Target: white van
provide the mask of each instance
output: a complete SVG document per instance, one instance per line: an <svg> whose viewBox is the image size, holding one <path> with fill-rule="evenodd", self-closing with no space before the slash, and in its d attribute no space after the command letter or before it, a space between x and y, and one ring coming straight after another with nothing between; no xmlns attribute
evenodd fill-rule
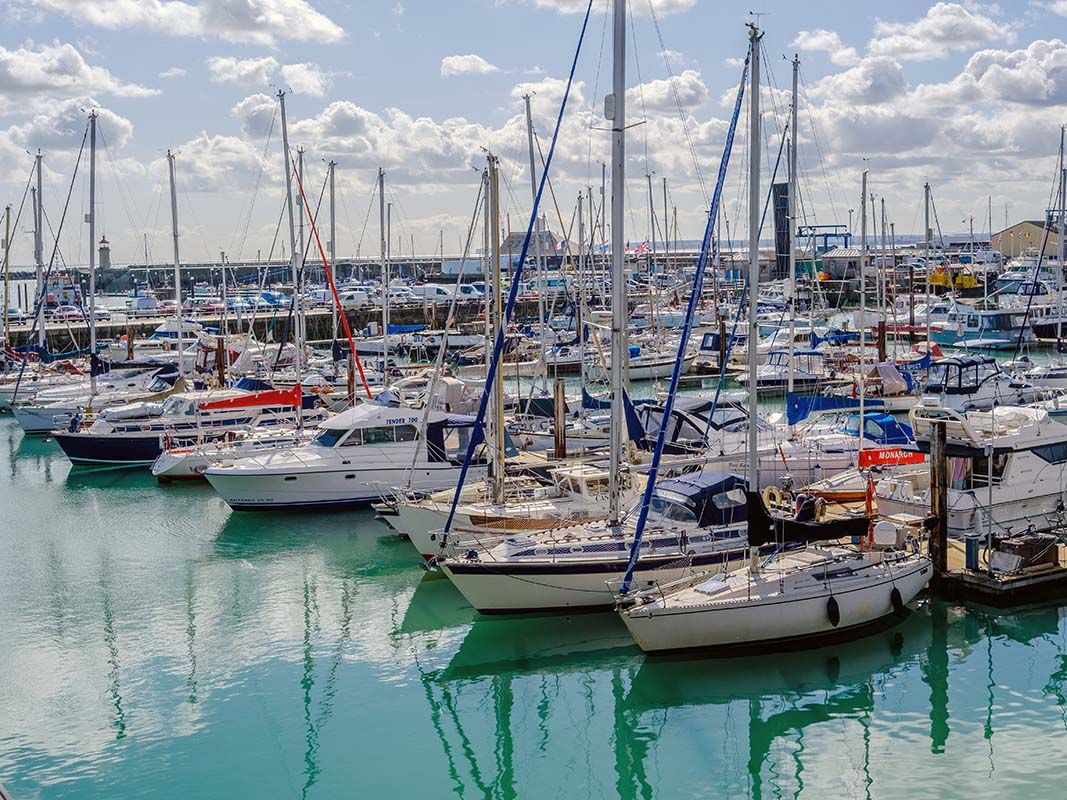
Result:
<svg viewBox="0 0 1067 800"><path fill-rule="evenodd" d="M416 299L425 300L436 302L446 302L452 299L452 292L444 286L433 284L413 285L410 290Z"/></svg>
<svg viewBox="0 0 1067 800"><path fill-rule="evenodd" d="M159 312L159 303L156 297L152 296L140 296L129 299L127 302L126 313L129 318L145 317L156 316Z"/></svg>

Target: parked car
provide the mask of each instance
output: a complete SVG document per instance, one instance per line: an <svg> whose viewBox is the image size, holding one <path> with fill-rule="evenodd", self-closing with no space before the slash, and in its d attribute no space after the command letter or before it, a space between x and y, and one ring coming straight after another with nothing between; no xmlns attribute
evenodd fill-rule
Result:
<svg viewBox="0 0 1067 800"><path fill-rule="evenodd" d="M78 322L87 319L87 314L80 308L70 305L60 305L50 311L49 318L53 321L71 321Z"/></svg>
<svg viewBox="0 0 1067 800"><path fill-rule="evenodd" d="M7 311L7 317L10 323L17 324L25 323L32 320L32 315L24 311L17 306L10 306Z"/></svg>

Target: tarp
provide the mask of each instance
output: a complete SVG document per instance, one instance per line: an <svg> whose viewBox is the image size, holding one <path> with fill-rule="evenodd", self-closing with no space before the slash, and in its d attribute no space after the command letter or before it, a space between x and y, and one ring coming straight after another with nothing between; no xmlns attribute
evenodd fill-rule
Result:
<svg viewBox="0 0 1067 800"><path fill-rule="evenodd" d="M408 333L420 331L426 329L426 324L390 324L388 327L388 334L390 335Z"/></svg>
<svg viewBox="0 0 1067 800"><path fill-rule="evenodd" d="M859 409L860 405L859 399L850 397L817 395L811 396L788 393L787 398L787 420L790 425L798 424L812 414L819 411L834 410L846 410ZM865 398L864 407L874 410L884 406L884 402L876 398Z"/></svg>
<svg viewBox="0 0 1067 800"><path fill-rule="evenodd" d="M904 378L895 365L889 362L877 364L871 374L881 379L882 386L884 395L895 395L907 391L909 387Z"/></svg>
<svg viewBox="0 0 1067 800"><path fill-rule="evenodd" d="M824 522L802 522L792 519L772 517L768 512L760 495L756 492L746 491L746 507L748 522L748 542L751 547L759 547L770 544L783 544L819 541L828 541L856 536L867 536L871 520L870 517L842 518Z"/></svg>
<svg viewBox="0 0 1067 800"><path fill-rule="evenodd" d="M279 405L283 405L295 407L300 406L302 401L302 389L300 384L296 384L291 389L283 390L274 389L261 392L257 392L221 400L200 403L198 407L201 411L232 409Z"/></svg>

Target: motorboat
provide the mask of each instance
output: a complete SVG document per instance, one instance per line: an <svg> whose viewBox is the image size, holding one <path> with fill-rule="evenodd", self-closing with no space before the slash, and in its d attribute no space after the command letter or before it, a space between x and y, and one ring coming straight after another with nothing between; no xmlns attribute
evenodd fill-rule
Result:
<svg viewBox="0 0 1067 800"><path fill-rule="evenodd" d="M397 488L420 492L432 492L456 485L474 423L471 417L431 410L427 412L390 404L385 392L373 402L363 402L319 424L317 436L310 442L292 448L234 460L228 464L211 466L202 474L232 509L255 510L341 507L365 504L390 496ZM486 477L486 460L480 456L473 461L467 474L472 481Z"/></svg>
<svg viewBox="0 0 1067 800"><path fill-rule="evenodd" d="M788 390L791 382L795 391L808 391L815 390L825 383L838 377L835 370L827 366L825 354L821 350L804 349L795 351L781 350L774 350L767 353L765 361L757 369L754 389L762 395L783 394ZM743 387L750 388L748 373L740 373L735 378Z"/></svg>
<svg viewBox="0 0 1067 800"><path fill-rule="evenodd" d="M72 420L68 428L54 431L53 436L69 460L77 466L150 466L166 448L194 445L232 436L239 431L295 425L299 414L311 426L326 418L324 411L316 407L314 396L307 396L307 409L303 408L303 396L299 386L291 390L271 390L252 392L239 388L191 391L172 394L160 402L137 402L109 408L95 414Z"/></svg>
<svg viewBox="0 0 1067 800"><path fill-rule="evenodd" d="M973 354L937 359L930 366L926 383L916 407L929 409L942 408L963 412L973 410L982 410L1001 405L1024 405L1047 398L1051 393L1022 378L1002 371L997 361L991 356L980 354Z"/></svg>
<svg viewBox="0 0 1067 800"><path fill-rule="evenodd" d="M984 535L990 528L995 535L1019 534L1029 530L1048 530L1063 523L1065 499L1064 472L1067 467L1067 426L1053 420L1044 408L999 406L985 411L963 411L923 406L912 410L912 421L918 449L929 453L933 422L945 423L949 457L948 532L955 537ZM931 507L929 468L922 468L887 476L876 484L877 503L880 513L925 516Z"/></svg>

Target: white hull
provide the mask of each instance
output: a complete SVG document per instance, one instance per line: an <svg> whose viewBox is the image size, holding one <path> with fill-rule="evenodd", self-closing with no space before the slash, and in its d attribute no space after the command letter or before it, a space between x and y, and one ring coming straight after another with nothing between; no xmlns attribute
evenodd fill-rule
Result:
<svg viewBox="0 0 1067 800"><path fill-rule="evenodd" d="M1038 531L1049 530L1058 526L1064 517L1059 507L1063 493L1059 488L1049 492L1046 487L1029 486L1021 490L1034 492L1011 500L997 500L995 491L992 515L994 533L1000 535L1021 535L1030 527ZM985 490L978 489L976 494L953 490L949 491L948 535L955 538L965 538L969 535L985 535L989 528L989 515L985 506L988 496ZM880 515L891 515L903 513L924 517L930 513L929 499L925 496L909 497L892 496L878 493L877 504Z"/></svg>
<svg viewBox="0 0 1067 800"><path fill-rule="evenodd" d="M617 583L625 573L625 560L596 565L594 570L585 562L574 563L502 565L499 572L494 572L492 565L484 565L471 572L460 560L442 562L441 567L470 604L481 613L493 614L580 609L609 608L614 605L615 597L613 589L607 582ZM649 559L642 558L634 574L633 587L638 590L684 578L693 573L725 565L733 569L743 564L749 550L735 547L710 556L707 564L695 567L680 562L681 557L677 552L656 562L654 567L641 569L641 563L650 564Z"/></svg>
<svg viewBox="0 0 1067 800"><path fill-rule="evenodd" d="M232 508L240 510L259 510L345 506L374 502L389 496L393 488L405 487L417 491L437 491L455 485L461 469L448 463L416 466L412 471L408 460L405 465L351 466L318 470L297 470L255 474L247 471L214 467L203 474L218 493ZM484 479L486 472L484 467L472 466L468 472L468 480Z"/></svg>
<svg viewBox="0 0 1067 800"><path fill-rule="evenodd" d="M772 564L753 584L751 599L709 601L701 605L688 604L663 607L648 605L631 608L621 613L624 622L637 643L644 652L664 652L698 649L732 648L844 635L892 615L895 611L891 595L895 586L904 605L910 602L922 591L932 573L930 562L923 558L911 560L890 573L883 567L872 567L883 574L862 579L836 578L832 593L820 580L816 591L799 591L795 597L778 591L779 578ZM828 606L831 595L836 602L841 616L836 626L831 622Z"/></svg>

